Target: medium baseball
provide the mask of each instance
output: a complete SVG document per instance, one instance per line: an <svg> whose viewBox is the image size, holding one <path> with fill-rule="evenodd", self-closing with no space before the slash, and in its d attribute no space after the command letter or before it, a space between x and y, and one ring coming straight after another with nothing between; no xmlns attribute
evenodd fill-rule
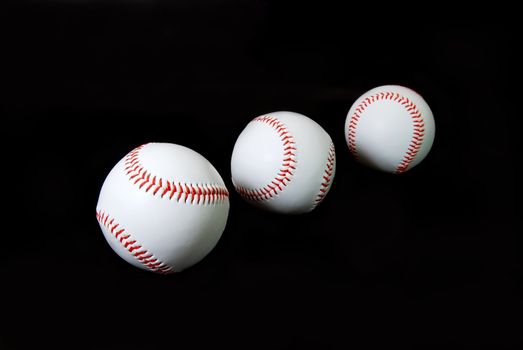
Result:
<svg viewBox="0 0 523 350"><path fill-rule="evenodd" d="M246 200L260 207L276 212L288 214L297 214L311 211L325 198L332 184L335 172L335 151L331 138L323 128L311 119L301 114L290 112L274 112L254 118L245 128L239 136L233 149L231 164L232 181L237 192Z"/></svg>
<svg viewBox="0 0 523 350"><path fill-rule="evenodd" d="M96 215L102 231L111 248L123 259L133 265L142 269L164 274L182 271L204 258L216 245L226 225L229 207L228 192L221 177L211 163L198 153L183 146L167 143L149 143L133 150L117 163L106 178L100 193L96 211Z"/></svg>
<svg viewBox="0 0 523 350"><path fill-rule="evenodd" d="M352 106L347 116L345 127L345 135L350 152L357 160L366 165L379 170L391 173L399 174L411 169L422 161L426 157L432 146L435 134L435 124L433 115L428 105L422 97L411 89L402 86L388 85L375 88L362 95Z"/></svg>

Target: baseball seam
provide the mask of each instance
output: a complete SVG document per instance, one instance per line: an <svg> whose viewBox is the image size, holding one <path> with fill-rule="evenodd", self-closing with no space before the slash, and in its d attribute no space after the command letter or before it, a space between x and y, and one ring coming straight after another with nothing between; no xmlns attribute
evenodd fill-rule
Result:
<svg viewBox="0 0 523 350"><path fill-rule="evenodd" d="M324 172L322 176L322 182L320 187L319 192L315 198L313 208L315 208L318 204L322 202L328 192L334 176L335 160L335 148L333 143L331 142L325 167Z"/></svg>
<svg viewBox="0 0 523 350"><path fill-rule="evenodd" d="M140 161L140 151L147 145L141 145L129 153L126 157L124 163L124 170L130 181L140 189L155 196L159 195L162 198L166 197L170 200L182 201L186 203L201 205L206 204L216 204L228 199L229 193L226 187L218 184L199 184L177 182L154 175L143 166Z"/></svg>
<svg viewBox="0 0 523 350"><path fill-rule="evenodd" d="M408 148L403 157L400 163L395 170L395 174L400 174L406 171L418 153L424 141L425 126L423 118L417 107L410 99L395 92L381 92L365 98L356 108L351 117L348 127L347 140L348 146L351 153L358 161L359 157L356 144L356 134L358 123L364 111L374 102L382 100L390 100L401 104L407 111L411 118L413 126L413 133Z"/></svg>
<svg viewBox="0 0 523 350"><path fill-rule="evenodd" d="M171 267L162 262L149 251L143 247L141 243L137 242L128 231L115 221L115 219L103 211L97 210L96 215L98 222L108 230L124 247L133 257L149 270L162 274L167 274L177 272Z"/></svg>
<svg viewBox="0 0 523 350"><path fill-rule="evenodd" d="M294 138L289 132L285 124L276 118L268 115L255 118L252 122L259 122L267 124L273 128L278 134L283 144L283 159L281 167L273 180L263 187L254 189L247 188L240 185L234 185L238 193L243 197L252 201L261 201L268 200L279 194L288 184L291 180L296 169L297 160L296 157L296 146Z"/></svg>

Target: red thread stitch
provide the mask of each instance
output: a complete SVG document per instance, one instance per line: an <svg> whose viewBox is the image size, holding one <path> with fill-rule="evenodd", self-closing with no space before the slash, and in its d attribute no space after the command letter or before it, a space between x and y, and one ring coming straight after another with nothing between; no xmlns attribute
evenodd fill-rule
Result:
<svg viewBox="0 0 523 350"><path fill-rule="evenodd" d="M293 137L287 129L286 125L276 118L271 116L260 116L251 121L265 123L275 129L281 139L283 147L283 157L282 164L275 178L262 188L255 189L251 189L235 185L237 192L243 197L249 200L256 201L261 201L271 199L285 188L291 180L297 164L296 155L296 145Z"/></svg>
<svg viewBox="0 0 523 350"><path fill-rule="evenodd" d="M318 194L315 200L313 208L317 206L325 197L329 190L332 181L334 176L335 166L335 148L333 143L331 143L329 150L326 164L323 176L323 180Z"/></svg>
<svg viewBox="0 0 523 350"><path fill-rule="evenodd" d="M101 211L96 211L96 217L99 223L105 227L127 250L133 256L143 265L148 269L156 273L165 274L176 272L173 268L160 261L133 238L120 224L115 222L115 219L111 217L107 214Z"/></svg>
<svg viewBox="0 0 523 350"><path fill-rule="evenodd" d="M226 187L215 184L203 184L183 183L171 181L152 174L145 169L139 160L140 152L146 145L141 145L129 153L125 158L124 164L125 166L124 170L129 177L129 180L147 193L149 192L154 196L158 195L162 198L165 197L171 200L175 200L179 202L181 199L184 203L197 204L215 204L228 198L229 194Z"/></svg>
<svg viewBox="0 0 523 350"><path fill-rule="evenodd" d="M421 148L424 138L424 120L416 105L411 100L406 97L402 96L398 93L392 92L380 92L366 98L355 108L355 111L352 115L348 127L347 140L350 151L356 159L360 159L356 147L356 132L358 123L363 113L371 103L381 100L391 100L400 104L406 109L410 116L413 123L413 134L407 151L395 171L396 174L400 174L406 171Z"/></svg>

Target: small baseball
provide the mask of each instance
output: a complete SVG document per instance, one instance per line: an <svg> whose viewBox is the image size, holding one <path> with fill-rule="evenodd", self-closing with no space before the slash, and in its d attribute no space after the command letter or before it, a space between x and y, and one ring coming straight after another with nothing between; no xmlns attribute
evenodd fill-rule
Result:
<svg viewBox="0 0 523 350"><path fill-rule="evenodd" d="M183 146L167 143L149 143L136 148L119 161L106 178L100 193L96 211L96 215L102 231L111 248L123 259L136 267L158 273L164 274L182 271L201 260L215 247L226 225L229 207L229 195L222 179L211 163L198 153Z"/></svg>
<svg viewBox="0 0 523 350"><path fill-rule="evenodd" d="M345 136L351 154L360 162L370 167L386 172L400 174L412 169L426 157L432 146L435 135L435 124L433 115L427 103L419 94L408 88L400 86L389 85L375 88L367 92L357 99L348 113L345 126Z"/></svg>
<svg viewBox="0 0 523 350"><path fill-rule="evenodd" d="M331 186L335 173L335 150L331 138L323 128L311 119L301 114L290 112L274 112L254 118L245 128L239 136L233 150L231 164L232 181L237 192L247 201L262 208L279 213L290 214L298 214L312 211L326 196Z"/></svg>

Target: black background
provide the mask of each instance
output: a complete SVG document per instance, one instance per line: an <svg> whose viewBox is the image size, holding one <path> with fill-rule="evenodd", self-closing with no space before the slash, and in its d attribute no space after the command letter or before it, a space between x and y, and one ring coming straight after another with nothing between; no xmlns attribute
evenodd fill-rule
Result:
<svg viewBox="0 0 523 350"><path fill-rule="evenodd" d="M516 165L522 157L514 150L519 133L513 85L517 23L507 20L500 25L484 19L426 20L431 7L414 15L398 11L381 18L351 7L283 1L55 1L19 2L0 11L2 39L1 96L4 188L7 192L0 271L2 278L0 349L51 348L127 349L160 348L225 348L264 349L412 347L509 348L521 345L521 240L516 233ZM94 216L99 187L112 166L133 147L151 141L184 144L207 157L221 173L230 191L230 155L237 136L251 118L278 109L302 113L322 124L337 146L337 172L331 192L314 212L300 216L281 216L254 209L231 190L229 222L219 244L202 262L177 275L161 276L136 269L116 256L107 245ZM371 88L386 84L406 85L421 93L434 111L437 128L433 150L418 167L400 177L379 173L356 164L348 154L343 130L346 113L357 97Z"/></svg>

